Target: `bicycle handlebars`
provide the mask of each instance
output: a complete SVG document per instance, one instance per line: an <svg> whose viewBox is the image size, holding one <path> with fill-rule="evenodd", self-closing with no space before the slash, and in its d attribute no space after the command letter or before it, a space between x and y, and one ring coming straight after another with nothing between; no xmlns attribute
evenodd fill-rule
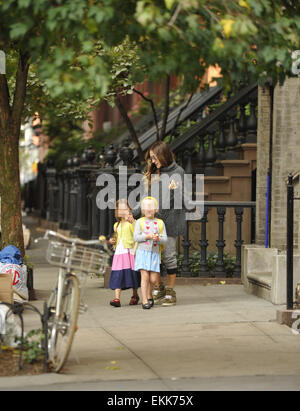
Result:
<svg viewBox="0 0 300 411"><path fill-rule="evenodd" d="M38 238L33 241L37 242L42 239L48 240L50 236L59 238L63 240L72 244L83 245L83 246L94 245L99 245L103 246L104 249L108 251L108 247L105 236L100 236L99 239L95 240L84 240L77 238L73 238L65 236L55 231L51 230L46 230L46 231L43 237Z"/></svg>

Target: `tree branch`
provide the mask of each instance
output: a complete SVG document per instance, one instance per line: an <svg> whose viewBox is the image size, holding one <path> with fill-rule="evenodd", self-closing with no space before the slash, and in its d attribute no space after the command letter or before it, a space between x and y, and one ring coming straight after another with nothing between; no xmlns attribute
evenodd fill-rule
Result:
<svg viewBox="0 0 300 411"><path fill-rule="evenodd" d="M119 110L121 115L125 122L129 131L138 154L139 158L141 162L144 161L144 155L137 136L135 129L131 120L128 115L126 110L122 104L120 99L118 95L115 98L115 103Z"/></svg>
<svg viewBox="0 0 300 411"><path fill-rule="evenodd" d="M180 12L182 7L181 4L178 4L175 11L168 24L168 25L172 26L175 22Z"/></svg>
<svg viewBox="0 0 300 411"><path fill-rule="evenodd" d="M208 7L204 5L202 7L209 13L213 20L215 20L218 24L220 20L217 15L210 10L209 7Z"/></svg>
<svg viewBox="0 0 300 411"><path fill-rule="evenodd" d="M163 117L161 131L160 136L160 140L162 140L165 136L167 121L169 113L169 101L170 83L170 75L167 75L165 83L165 100Z"/></svg>
<svg viewBox="0 0 300 411"><path fill-rule="evenodd" d="M196 48L196 46L187 39L185 35L184 35L182 30L174 24L169 22L168 25L176 31L177 31L177 32L182 40L186 43L192 48Z"/></svg>
<svg viewBox="0 0 300 411"><path fill-rule="evenodd" d="M18 66L16 77L16 84L13 102L12 111L12 116L16 125L21 125L21 121L24 105L26 93L26 89L27 81L29 66L29 55L25 53L24 55L20 50Z"/></svg>
<svg viewBox="0 0 300 411"><path fill-rule="evenodd" d="M154 121L156 128L157 139L159 139L159 133L158 122L157 115L154 104L152 99L146 97L143 93L138 90L134 88L133 91L140 95L143 99L149 103L150 103L152 109L154 120Z"/></svg>

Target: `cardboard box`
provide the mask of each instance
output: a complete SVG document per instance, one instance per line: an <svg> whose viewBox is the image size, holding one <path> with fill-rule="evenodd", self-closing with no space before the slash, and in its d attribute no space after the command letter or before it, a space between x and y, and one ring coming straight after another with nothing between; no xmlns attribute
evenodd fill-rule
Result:
<svg viewBox="0 0 300 411"><path fill-rule="evenodd" d="M13 293L11 275L9 274L1 274L0 272L0 301L2 302L11 303L12 305L13 301Z"/></svg>

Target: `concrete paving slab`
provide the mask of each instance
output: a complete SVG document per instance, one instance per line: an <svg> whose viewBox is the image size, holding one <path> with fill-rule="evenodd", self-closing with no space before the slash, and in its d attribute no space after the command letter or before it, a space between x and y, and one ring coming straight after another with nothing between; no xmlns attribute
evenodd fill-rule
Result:
<svg viewBox="0 0 300 411"><path fill-rule="evenodd" d="M265 376L256 375L254 376L222 377L209 377L173 379L126 380L120 381L111 381L95 380L71 382L65 382L62 378L59 383L53 383L49 380L48 385L38 385L38 381L34 379L27 381L28 385L17 387L21 391L37 391L41 390L46 391L103 391L102 395L110 395L111 392L118 391L163 391L174 392L177 396L182 391L299 391L300 383L300 377L295 375ZM7 390L15 390L7 386Z"/></svg>
<svg viewBox="0 0 300 411"><path fill-rule="evenodd" d="M0 377L0 389L81 390L89 389L102 390L208 390L259 389L264 386L268 389L300 389L300 336L294 335L288 327L275 322L278 307L267 301L245 293L242 285L181 285L176 287L178 303L173 307L156 306L150 310L142 310L141 306L128 306L132 290L123 291L121 295L121 308L110 307L109 302L113 297L113 291L102 288L104 280L95 278L88 278L84 298L89 310L79 317L78 327L70 355L62 374L43 374L38 376ZM28 252L35 263L34 276L34 284L38 301L31 302L41 310L55 282L57 269L48 265L44 257L47 243L34 244ZM40 327L39 318L29 311L24 315L26 330Z"/></svg>

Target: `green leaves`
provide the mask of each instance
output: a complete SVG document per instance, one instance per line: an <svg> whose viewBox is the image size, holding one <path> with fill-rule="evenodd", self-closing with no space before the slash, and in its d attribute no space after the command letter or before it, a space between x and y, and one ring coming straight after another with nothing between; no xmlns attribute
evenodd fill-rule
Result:
<svg viewBox="0 0 300 411"><path fill-rule="evenodd" d="M19 38L23 38L29 31L33 26L34 24L34 22L30 17L26 16L23 20L23 22L18 22L11 25L10 32L11 39L14 40Z"/></svg>
<svg viewBox="0 0 300 411"><path fill-rule="evenodd" d="M13 41L14 50L27 49L33 61L38 62L36 70L43 92L55 99L62 98L93 100L100 101L103 97L112 102L116 93L125 94L132 93L134 85L146 78L152 81L159 81L167 74L173 74L182 80L182 89L191 92L197 88L207 67L218 64L222 69L224 84L244 78L261 76L264 71L276 80L288 71L289 59L287 50L299 49L300 45L299 27L300 19L294 11L298 6L291 5L284 10L279 0L235 0L225 1L186 0L182 2L175 0L158 1L154 0L107 0L100 2L92 0L7 0L0 2L0 45Z"/></svg>
<svg viewBox="0 0 300 411"><path fill-rule="evenodd" d="M20 9L26 8L25 9L29 7L31 3L31 0L18 0L18 5Z"/></svg>
<svg viewBox="0 0 300 411"><path fill-rule="evenodd" d="M26 336L22 339L21 337L16 337L16 339L19 343L23 342L23 351L24 349L23 356L24 358L27 363L33 363L40 360L44 354L44 349L42 348L42 344L41 344L45 337L45 336L40 329L36 329L29 331Z"/></svg>
<svg viewBox="0 0 300 411"><path fill-rule="evenodd" d="M165 4L167 8L167 9L171 10L175 2L175 0L165 0Z"/></svg>
<svg viewBox="0 0 300 411"><path fill-rule="evenodd" d="M114 11L113 7L106 6L102 5L102 7L101 7L94 5L89 8L88 13L88 17L92 19L98 24L100 24L113 18L114 14L115 11Z"/></svg>

